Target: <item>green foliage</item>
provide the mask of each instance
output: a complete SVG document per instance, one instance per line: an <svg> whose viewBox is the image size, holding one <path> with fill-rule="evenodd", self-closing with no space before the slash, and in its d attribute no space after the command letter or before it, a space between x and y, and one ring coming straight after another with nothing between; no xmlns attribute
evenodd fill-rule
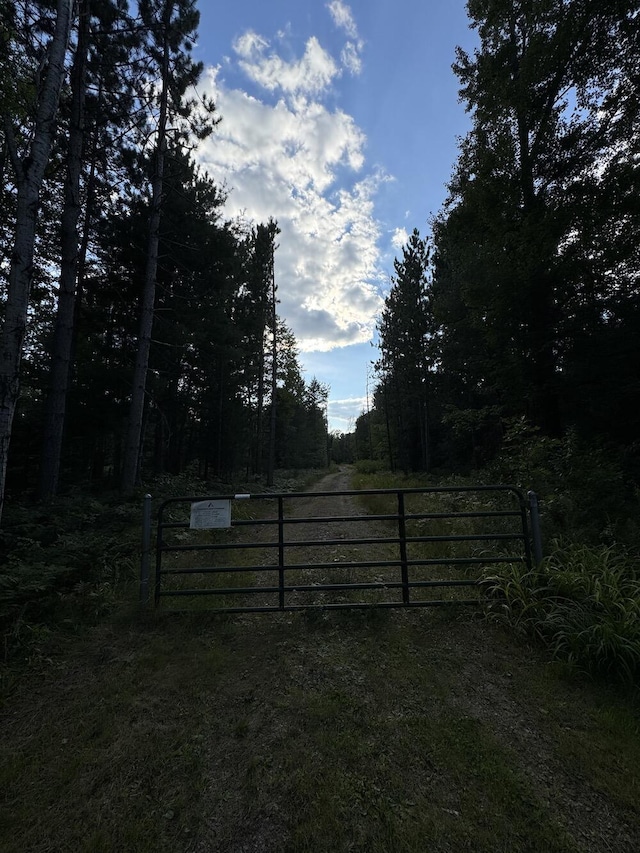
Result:
<svg viewBox="0 0 640 853"><path fill-rule="evenodd" d="M61 488L111 485L120 479L128 399L140 330L141 290L155 252L149 239L150 214L157 194L156 148L163 152L162 213L157 231L161 262L153 278L156 286L139 466L127 465L144 478L163 472L177 473L198 457L206 475L230 478L239 471L262 474L270 435L269 420L271 396L269 362L276 305L273 273L275 221L250 227L222 219L226 192L197 166L191 152L217 125L213 102L200 94L195 104L192 90L203 68L192 56L199 16L195 0L146 0L130 4L117 0L104 0L96 5L79 4L65 68L78 73L65 79L52 164L45 177L38 214L39 228L29 311L29 344L22 356L21 405L14 423L6 493L11 501L36 489L40 453L51 476L41 479L43 498L56 491L54 472L59 468ZM0 1L6 25L0 36L0 69L7 71L0 83L0 104L6 105L6 129L13 125L19 161L26 155L34 94L32 72L47 67L41 52L53 23L55 3L42 10ZM294 418L284 404L277 428L276 460L290 468L327 464L326 387L317 381L304 385L292 334L278 322L277 385L295 394ZM62 228L66 256L78 259L75 287L70 273L65 294L66 315L56 314L56 274L63 254L59 236L69 205L62 184L66 173L78 176L82 228ZM9 235L15 215L16 174L11 173L7 132L0 140L0 169L5 179L0 199L0 239ZM58 371L48 376L50 364L67 364L72 380L67 388ZM49 389L55 391L56 417L43 417ZM68 330L73 325L73 356L68 350L70 336L52 335L53 326ZM51 427L65 417L62 456L58 432ZM81 34L87 49L86 69L79 63ZM168 110L169 138L162 142L163 113ZM69 146L71 127L84 145ZM83 102L84 121L72 117ZM19 86L18 94L4 85L7 80Z"/></svg>
<svg viewBox="0 0 640 853"><path fill-rule="evenodd" d="M336 465L353 463L355 458L355 437L353 433L344 433L332 432L329 436L329 449L331 462Z"/></svg>
<svg viewBox="0 0 640 853"><path fill-rule="evenodd" d="M532 571L512 563L501 573L487 579L490 600L489 611L492 617L506 622L520 632L537 637L547 645L554 657L593 674L631 685L640 677L640 576L635 562L625 553L614 547L560 544L538 569Z"/></svg>
<svg viewBox="0 0 640 853"><path fill-rule="evenodd" d="M503 422L503 436L500 449L495 459L490 462L482 472L483 478L495 482L508 482L522 489L531 488L542 496L548 494L556 485L560 473L563 441L543 435L538 427L534 426L525 417L508 419Z"/></svg>
<svg viewBox="0 0 640 853"><path fill-rule="evenodd" d="M631 212L640 187L637 80L637 1L604 4L598 0L569 3L499 1L467 3L471 25L478 33L478 46L471 55L458 48L454 70L460 81L460 95L471 115L471 129L463 140L444 207L433 220L430 256L415 231L403 253L379 324L382 374L374 409L386 414L386 435L401 469L427 470L440 465L463 471L484 466L500 445L503 418L514 439L514 425L521 417L540 428L529 457L516 459L528 488L533 470L548 485L554 480L554 455L562 462L563 448L553 442L575 429L591 445L632 446L638 433L638 263L638 219ZM373 457L375 412L368 419L368 455ZM595 471L604 478L607 461L598 458Z"/></svg>
<svg viewBox="0 0 640 853"><path fill-rule="evenodd" d="M543 536L548 541L561 536L577 542L615 544L636 547L640 542L640 532L634 520L638 511L637 490L624 472L622 455L613 449L607 449L595 443L588 443L571 430L561 439L549 438L521 417L507 421L501 449L497 456L478 476L486 482L512 483L525 491L531 489L536 492L541 502Z"/></svg>
<svg viewBox="0 0 640 853"><path fill-rule="evenodd" d="M358 474L374 474L383 470L385 467L381 461L372 459L359 459L355 464L355 469Z"/></svg>
<svg viewBox="0 0 640 853"><path fill-rule="evenodd" d="M402 259L394 261L395 275L378 325L380 357L376 367L381 373L382 380L378 394L384 406L388 449L394 456L403 470L429 470L431 466L431 452L429 430L429 401L431 393L430 372L433 366L433 351L429 345L433 324L428 285L430 247L427 240L420 237L418 230L414 229L402 251ZM368 455L374 458L372 422L368 414Z"/></svg>
<svg viewBox="0 0 640 853"><path fill-rule="evenodd" d="M0 572L0 629L3 633L5 659L21 650L28 652L37 626L73 629L82 624L94 623L108 613L122 597L123 590L136 581L141 517L139 503L117 503L107 498L102 502L87 496L78 496L59 500L49 507L12 507L6 512L5 527L1 544L4 559Z"/></svg>
<svg viewBox="0 0 640 853"><path fill-rule="evenodd" d="M18 655L29 660L39 657L41 641L57 630L72 631L103 621L109 614L136 599L139 575L142 511L142 491L126 503L115 493L105 495L102 500L83 494L58 499L51 504L32 506L11 506L6 512L5 527L0 539L0 629L5 663ZM193 465L179 475L161 475L146 484L157 501L188 495L243 493L260 493L267 490L263 484L255 481L228 483L217 480L206 482L199 477ZM277 492L302 491L326 473L326 469L284 470L276 471L272 490ZM252 508L248 502L237 502L236 517L247 517Z"/></svg>
<svg viewBox="0 0 640 853"><path fill-rule="evenodd" d="M637 229L626 214L629 194L637 193L639 136L625 122L638 111L632 67L637 53L637 2L603 4L596 0L565 4L513 1L467 4L472 25L479 32L479 48L471 55L458 48L454 70L461 83L460 94L472 116L472 128L462 144L447 203L435 223L434 313L440 323L441 368L450 375L457 406L477 408L498 403L513 414L525 413L549 435L559 435L565 426L575 422L608 436L630 435L620 427L621 417L603 416L605 408L619 412L619 397L626 399L625 412L639 408L629 400L638 390L628 349L635 348L628 330L636 324L637 284ZM595 374L592 355L598 349Z"/></svg>

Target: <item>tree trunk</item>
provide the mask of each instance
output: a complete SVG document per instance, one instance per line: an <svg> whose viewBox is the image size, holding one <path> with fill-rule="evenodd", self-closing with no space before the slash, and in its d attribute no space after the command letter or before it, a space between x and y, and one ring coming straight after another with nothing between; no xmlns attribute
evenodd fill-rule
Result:
<svg viewBox="0 0 640 853"><path fill-rule="evenodd" d="M271 269L272 301L272 365L271 388L271 402L269 448L267 480L267 485L272 486L274 481L276 446L276 430L277 414L276 405L277 383L277 336L276 293L274 260L272 251Z"/></svg>
<svg viewBox="0 0 640 853"><path fill-rule="evenodd" d="M224 404L225 378L224 367L221 363L220 367L219 390L217 421L216 450L216 469L215 473L220 477L222 473L223 443L224 417Z"/></svg>
<svg viewBox="0 0 640 853"><path fill-rule="evenodd" d="M121 480L121 489L125 494L132 491L138 479L143 435L142 431L148 367L154 312L160 228L164 179L164 165L166 149L166 131L168 107L169 69L169 43L165 36L162 67L160 110L156 144L155 169L152 185L152 195L147 256L136 359L132 386L132 390Z"/></svg>
<svg viewBox="0 0 640 853"><path fill-rule="evenodd" d="M392 473L395 473L395 464L392 441L388 395L388 381L386 377L383 380L384 406L386 431L389 459L390 469Z"/></svg>
<svg viewBox="0 0 640 853"><path fill-rule="evenodd" d="M65 70L64 64L72 20L72 0L58 0L55 30L49 45L46 75L37 106L35 127L29 154L23 162L19 162L9 117L5 116L5 133L11 149L17 187L16 226L14 247L12 254L4 324L2 332L0 371L0 521L3 508L8 455L14 416L19 394L20 366L32 277L35 239L40 190L51 151L56 117Z"/></svg>
<svg viewBox="0 0 640 853"><path fill-rule="evenodd" d="M42 500L50 499L57 493L74 335L75 304L78 266L78 225L81 211L80 186L85 127L84 122L86 87L86 69L90 29L90 0L82 0L79 11L78 45L71 74L72 102L67 167L64 194L64 206L61 222L61 265L57 311L53 342L49 393L46 401L39 493Z"/></svg>
<svg viewBox="0 0 640 853"><path fill-rule="evenodd" d="M263 445L263 420L264 398L264 327L261 326L262 337L260 355L259 355L257 403L256 432L255 474L259 477L262 473Z"/></svg>
<svg viewBox="0 0 640 853"><path fill-rule="evenodd" d="M549 271L538 261L530 272L528 279L529 316L528 333L531 364L529 372L531 387L530 418L548 435L557 436L561 434L560 412L556 378L556 369L554 307L554 290ZM536 193L534 173L534 165L530 140L532 133L531 121L521 103L516 106L517 135L519 152L518 162L524 220L532 233L538 233L543 212L543 204ZM511 67L514 81L519 84L520 70L520 54L515 20L511 19L510 24Z"/></svg>
<svg viewBox="0 0 640 853"><path fill-rule="evenodd" d="M421 469L428 474L430 470L430 441L428 417L428 408L426 398L418 401L418 421L420 433L421 453Z"/></svg>

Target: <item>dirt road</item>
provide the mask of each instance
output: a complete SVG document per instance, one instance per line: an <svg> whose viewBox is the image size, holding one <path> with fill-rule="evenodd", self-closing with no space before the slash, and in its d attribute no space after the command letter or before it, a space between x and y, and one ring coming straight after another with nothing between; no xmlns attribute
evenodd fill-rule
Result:
<svg viewBox="0 0 640 853"><path fill-rule="evenodd" d="M541 666L538 654L486 622L477 611L465 609L451 612L394 612L378 617L346 617L346 622L331 614L283 618L279 627L287 626L286 640L272 623L244 619L246 629L260 636L263 647L279 650L266 664L261 657L245 673L251 710L245 735L216 748L224 756L211 773L208 795L217 815L197 850L253 851L361 849L435 851L482 850L573 850L594 853L629 853L640 849L640 824L635 816L616 806L605 792L595 789L574 762L568 761L559 731L589 738L588 688L553 683L558 695L549 696L547 681L535 683ZM549 831L521 838L522 826L510 836L508 826L482 827L482 812L490 823L492 807L475 804L469 809L474 816L464 830L467 795L483 777L484 746L476 756L471 743L460 767L438 770L409 748L407 775L399 784L409 805L407 821L419 802L439 802L439 816L458 825L433 830L433 837L408 834L381 841L375 829L363 830L348 803L334 804L345 825L332 841L322 838L318 802L327 797L325 773L332 774L301 735L309 723L307 702L290 704L286 697L298 691L315 697L340 696L320 712L323 724L335 734L343 728L353 705L360 709L367 732L351 731L355 741L373 739L372 755L347 773L357 807L372 824L385 819L385 806L402 811L402 794L391 792L376 754L383 757L390 749L380 732L379 704L384 707L384 719L404 728L410 720L433 720L457 733L445 735L446 748L455 751L454 742L469 729L488 749L508 756L506 775L518 778L511 814L503 815L507 825L516 812L529 812L523 823L537 822ZM360 515L364 510L353 496L296 500L294 515L311 517ZM318 791L291 789L281 775L292 771L282 754L288 740L300 764L311 763L322 782ZM247 809L245 773L261 780L254 793L259 806L239 838L233 836L241 814ZM347 467L314 484L313 492L350 490L352 474ZM301 797L313 820L302 832L290 831L297 819L286 799ZM335 526L320 522L302 527L296 535L306 539L335 538ZM504 770L495 765L481 784L488 786L479 797L500 800L499 793L489 791ZM370 536L370 524L352 521L344 526L344 537ZM379 804L382 790L387 790L387 806ZM394 662L400 647L403 663ZM397 749L401 755L408 746L403 742ZM319 552L308 559L324 559ZM366 792L356 797L359 785Z"/></svg>

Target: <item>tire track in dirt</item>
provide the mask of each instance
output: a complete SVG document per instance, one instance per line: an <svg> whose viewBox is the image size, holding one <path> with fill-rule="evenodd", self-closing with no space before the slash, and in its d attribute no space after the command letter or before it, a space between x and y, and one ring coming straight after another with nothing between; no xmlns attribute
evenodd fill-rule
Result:
<svg viewBox="0 0 640 853"><path fill-rule="evenodd" d="M390 523L365 520L368 513L355 496L339 493L351 490L352 468L341 467L339 471L327 475L313 485L309 498L300 497L286 501L285 514L291 518L308 518L308 522L287 525L285 536L287 543L311 541L328 544L307 545L299 548L289 545L286 550L286 564L336 563L336 568L307 568L287 571L288 581L302 586L332 583L352 584L357 582L376 583L400 580L400 569L387 569L385 574L378 568L344 566L340 563L375 561L398 558L397 547L378 543L366 545L351 544L350 540L397 535L397 528ZM288 593L289 603L314 605L362 603L363 596L355 591L337 591L299 594ZM384 600L400 600L400 590L384 590ZM353 517L354 521L313 521L315 519ZM311 495L324 492L334 492L331 496L316 497Z"/></svg>

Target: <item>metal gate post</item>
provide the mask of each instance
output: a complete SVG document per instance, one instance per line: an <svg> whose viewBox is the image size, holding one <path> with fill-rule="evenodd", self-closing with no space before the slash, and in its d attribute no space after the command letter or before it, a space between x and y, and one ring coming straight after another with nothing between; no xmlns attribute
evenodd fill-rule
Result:
<svg viewBox="0 0 640 853"><path fill-rule="evenodd" d="M408 566L406 539L405 506L404 508L404 493L400 491L397 493L398 503L398 524L399 532L402 588L403 604L409 604L409 589Z"/></svg>
<svg viewBox="0 0 640 853"><path fill-rule="evenodd" d="M540 527L539 506L538 498L535 492L531 490L527 494L529 502L534 559L537 567L542 561L543 557L541 531Z"/></svg>
<svg viewBox="0 0 640 853"><path fill-rule="evenodd" d="M279 608L283 611L285 604L284 579L284 517L283 500L282 496L278 496L278 554L279 576Z"/></svg>
<svg viewBox="0 0 640 853"><path fill-rule="evenodd" d="M142 537L142 549L140 583L140 597L139 602L142 609L147 608L149 597L149 576L150 562L151 540L151 506L152 496L149 494L145 494L143 502Z"/></svg>

